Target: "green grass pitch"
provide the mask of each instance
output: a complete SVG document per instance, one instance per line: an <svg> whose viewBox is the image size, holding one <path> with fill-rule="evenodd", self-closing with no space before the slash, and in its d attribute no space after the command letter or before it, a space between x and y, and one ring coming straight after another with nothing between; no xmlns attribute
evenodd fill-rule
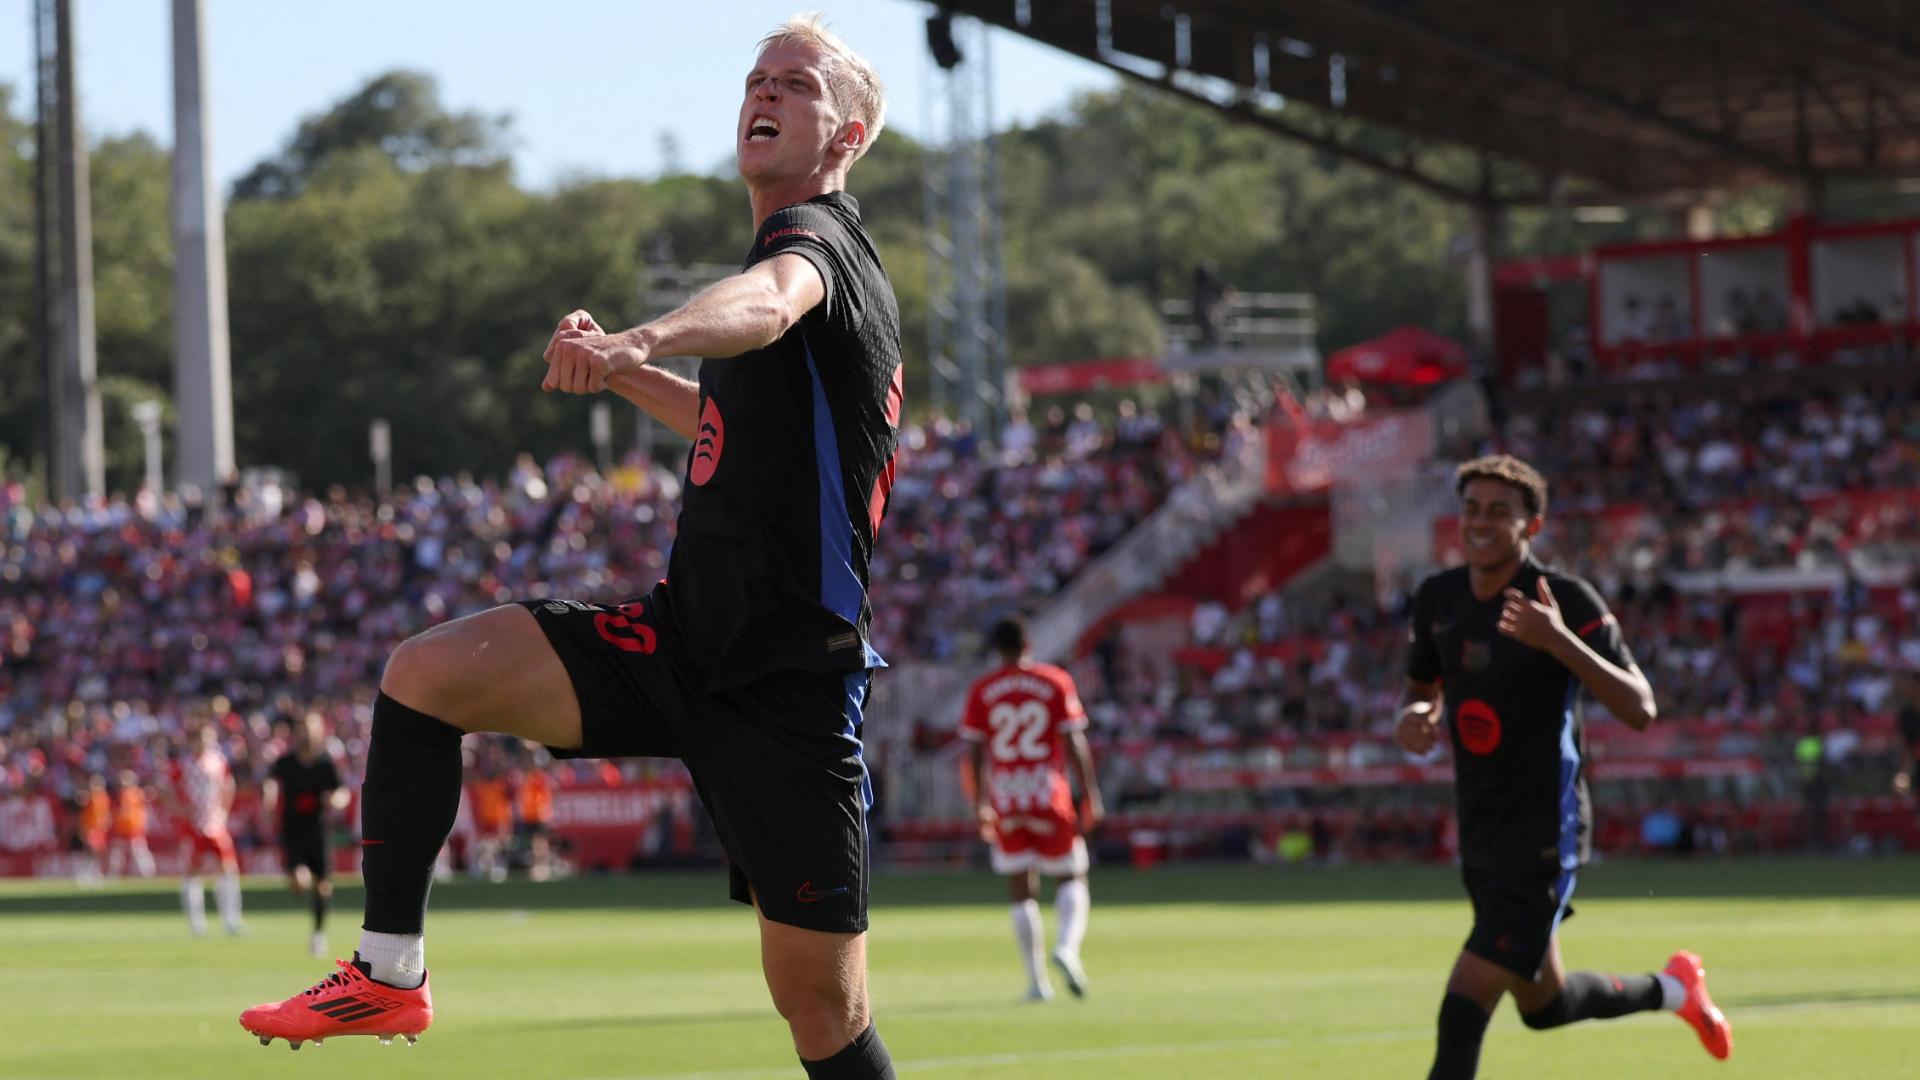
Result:
<svg viewBox="0 0 1920 1080"><path fill-rule="evenodd" d="M250 881L247 937L190 939L170 882L86 891L49 883L0 883L0 1077L380 1077L757 1078L801 1075L758 973L753 918L722 899L724 875L712 872L534 884L438 886L428 941L439 1020L414 1048L349 1038L290 1054L282 1041L264 1049L235 1023L242 1007L308 986L331 968L306 956L306 916L273 881ZM874 889L871 954L876 1015L903 1077L1085 1078L1422 1077L1444 976L1467 929L1468 909L1449 868L1362 868L1308 871L1176 867L1147 873L1096 869L1085 957L1093 988L1088 1000L1026 1005L999 881L986 876L883 876ZM1728 1064L1711 1061L1681 1022L1661 1013L1534 1034L1505 1006L1490 1028L1481 1074L1490 1077L1895 1077L1920 1073L1920 859L1601 864L1584 871L1562 944L1569 967L1633 972L1657 969L1675 946L1703 954L1715 994L1735 1023L1736 1053ZM332 929L336 949L352 949L360 895L343 887Z"/></svg>

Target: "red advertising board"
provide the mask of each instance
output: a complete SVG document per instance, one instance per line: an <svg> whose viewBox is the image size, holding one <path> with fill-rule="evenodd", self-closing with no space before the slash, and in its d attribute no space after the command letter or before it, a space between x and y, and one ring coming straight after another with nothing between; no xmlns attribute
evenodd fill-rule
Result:
<svg viewBox="0 0 1920 1080"><path fill-rule="evenodd" d="M695 853L699 806L685 774L668 775L610 785L598 783L561 786L555 793L553 834L571 862L580 869L617 871L658 858L681 858ZM50 794L16 794L0 798L0 876L77 877L90 861L90 856L73 850L68 810ZM178 875L184 868L185 848L173 823L156 809L154 827L147 839L158 875ZM281 873L278 844L268 842L240 850L243 873ZM357 870L357 851L347 845L335 845L335 867L344 872ZM458 826L452 842L459 845L467 840Z"/></svg>
<svg viewBox="0 0 1920 1080"><path fill-rule="evenodd" d="M1020 367L1017 373L1019 388L1028 397L1064 394L1079 394L1166 382L1167 375L1155 358L1135 357L1045 364L1031 364Z"/></svg>

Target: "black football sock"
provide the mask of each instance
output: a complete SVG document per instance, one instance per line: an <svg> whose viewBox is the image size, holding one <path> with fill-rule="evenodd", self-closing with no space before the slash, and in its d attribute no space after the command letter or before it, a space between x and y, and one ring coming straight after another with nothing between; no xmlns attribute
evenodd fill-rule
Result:
<svg viewBox="0 0 1920 1080"><path fill-rule="evenodd" d="M314 933L323 933L330 901L330 897L316 888L313 895Z"/></svg>
<svg viewBox="0 0 1920 1080"><path fill-rule="evenodd" d="M1438 1018L1438 1033L1435 1056L1429 1075L1429 1080L1469 1080L1476 1075L1484 1034L1490 1018L1488 1013L1465 995L1449 992L1443 999Z"/></svg>
<svg viewBox="0 0 1920 1080"><path fill-rule="evenodd" d="M800 1059L810 1080L895 1080L896 1075L887 1049L872 1023L850 1044L829 1058L815 1061Z"/></svg>
<svg viewBox="0 0 1920 1080"><path fill-rule="evenodd" d="M1524 1024L1536 1030L1545 1030L1588 1019L1606 1019L1662 1008L1663 994L1658 979L1652 975L1619 976L1579 970L1566 975L1561 993L1536 1012L1521 1014Z"/></svg>
<svg viewBox="0 0 1920 1080"><path fill-rule="evenodd" d="M428 895L438 854L453 826L458 809L462 780L461 730L406 706L381 692L375 701L363 795L362 828L362 867L366 890L364 929L378 933L422 934Z"/></svg>

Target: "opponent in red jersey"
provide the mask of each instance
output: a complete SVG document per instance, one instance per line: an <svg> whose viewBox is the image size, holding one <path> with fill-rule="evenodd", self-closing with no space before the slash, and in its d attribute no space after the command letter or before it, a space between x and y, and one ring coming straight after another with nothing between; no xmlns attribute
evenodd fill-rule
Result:
<svg viewBox="0 0 1920 1080"><path fill-rule="evenodd" d="M959 733L971 741L971 773L982 837L990 843L994 872L1008 876L1015 934L1030 980L1029 999L1046 1001L1053 996L1041 952L1042 924L1035 893L1041 872L1060 880L1056 888L1057 940L1051 955L1075 996L1085 996L1086 980L1079 955L1090 903L1086 879L1089 861L1083 835L1097 828L1104 815L1090 749L1084 733L1086 719L1074 682L1065 670L1032 660L1024 622L1011 618L994 626L989 643L1003 663L972 685ZM1068 769L1075 772L1085 800L1084 814L1076 813Z"/></svg>
<svg viewBox="0 0 1920 1080"><path fill-rule="evenodd" d="M228 811L234 795L234 783L225 753L219 748L219 729L210 721L196 731L190 751L172 765L174 809L180 820L186 861L183 869L182 900L191 931L198 937L206 932L204 889L197 870L208 860L217 863L220 875L216 885L216 898L224 926L231 935L242 933L240 884L237 859L228 827Z"/></svg>

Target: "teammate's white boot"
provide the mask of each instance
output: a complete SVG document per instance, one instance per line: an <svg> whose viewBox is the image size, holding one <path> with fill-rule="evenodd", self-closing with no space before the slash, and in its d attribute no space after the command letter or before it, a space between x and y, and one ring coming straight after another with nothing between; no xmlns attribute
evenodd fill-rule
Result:
<svg viewBox="0 0 1920 1080"><path fill-rule="evenodd" d="M1055 948L1051 954L1052 962L1059 968L1071 993L1076 997L1085 997L1087 992L1087 979L1078 954L1062 948Z"/></svg>

